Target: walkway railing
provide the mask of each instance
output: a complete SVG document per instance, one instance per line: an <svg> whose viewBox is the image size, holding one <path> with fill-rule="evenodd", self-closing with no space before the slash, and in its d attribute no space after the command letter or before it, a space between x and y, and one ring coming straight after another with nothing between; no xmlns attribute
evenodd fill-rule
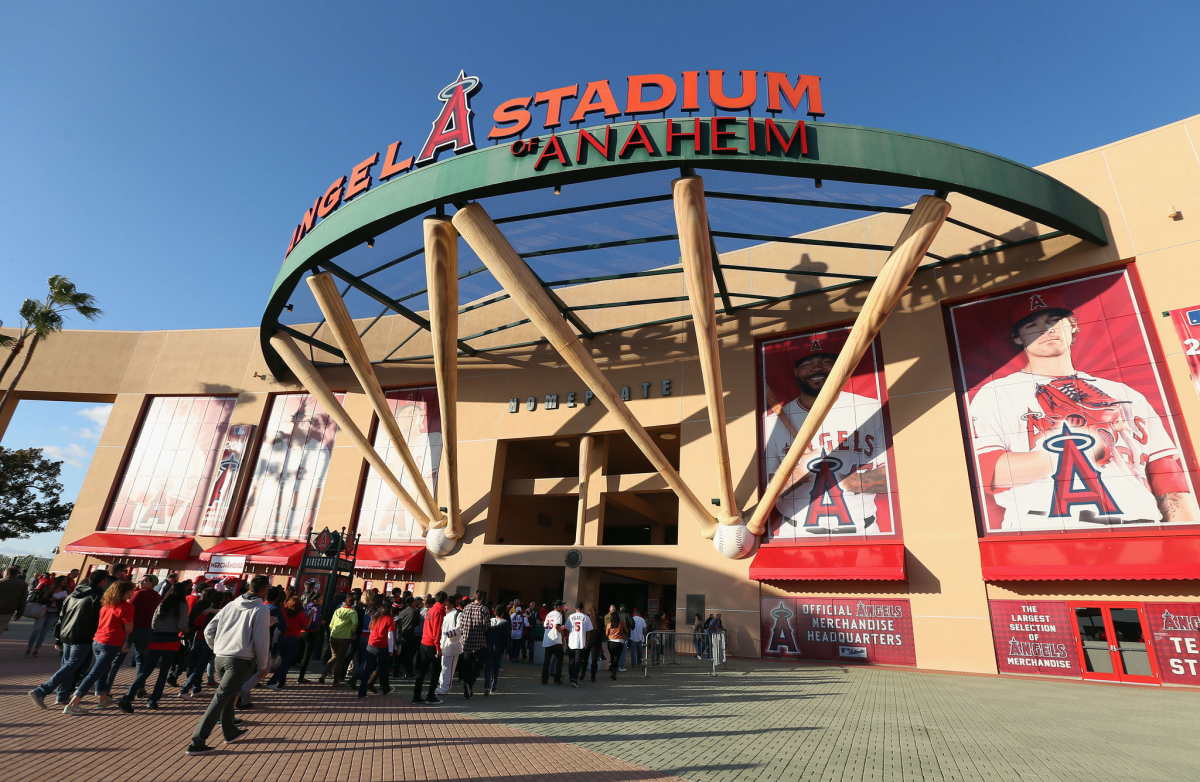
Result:
<svg viewBox="0 0 1200 782"><path fill-rule="evenodd" d="M710 634L702 633L654 631L646 634L645 647L646 653L645 676L649 675L650 668L707 670L712 675L716 675L718 665L726 669L726 637L724 631Z"/></svg>

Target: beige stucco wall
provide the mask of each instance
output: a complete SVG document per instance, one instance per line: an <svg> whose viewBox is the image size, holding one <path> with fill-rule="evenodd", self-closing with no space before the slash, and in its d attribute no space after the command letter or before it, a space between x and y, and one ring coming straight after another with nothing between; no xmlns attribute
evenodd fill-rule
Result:
<svg viewBox="0 0 1200 782"><path fill-rule="evenodd" d="M1200 433L1200 407L1170 322L1157 313L1200 303L1200 157L1200 116L1042 166L1042 170L1080 191L1102 208L1112 241L1106 248L1058 238L917 273L909 292L882 332L909 582L797 582L760 585L748 578L749 560L731 561L718 555L683 509L677 546L594 546L605 484L591 481L583 574L563 570L568 590L594 600L593 569L664 568L677 571L679 617L688 593L707 594L707 611L723 613L734 655L758 654L759 595L903 596L911 601L919 667L974 672L996 672L986 603L989 597L1199 598L1197 582L1089 582L986 585L982 580L975 520L943 315L943 303L1131 261L1136 262L1183 414L1183 426ZM234 423L260 423L272 392L299 390L296 385L271 379L259 351L257 328L179 332L66 331L41 346L18 390L22 398L107 400L116 402L63 540L68 543L98 529L148 395L237 393ZM491 470L507 439L602 433L619 428L599 403L567 409L564 396L585 386L545 345L461 361L459 396L461 504L467 534L461 549L446 558L428 558L420 590L468 584L496 590L504 585L488 582L487 565L562 566L568 546L515 546L484 543L501 484ZM645 426L681 425L681 474L703 499L715 494L715 466L693 334L685 323L597 338L590 346L612 384L634 389L630 407ZM723 377L737 496L742 508L752 508L757 498L755 342L765 336L851 320L867 289L859 286L721 319ZM340 437L333 455L317 526L350 527L364 462L358 452ZM643 280L606 283L564 293L566 299L682 294L681 274ZM879 215L828 229L817 234L877 242L898 232L903 216ZM348 369L326 369L331 387L348 390L345 408L365 431L373 423L370 407ZM795 246L770 245L738 252L736 263L788 266L801 258ZM379 370L384 388L433 384L432 369L421 362ZM884 253L832 251L820 257L838 271L877 271ZM463 334L521 318L508 302L464 317ZM736 271L746 277L738 286L769 294L794 290L797 283L780 275ZM947 228L933 249L943 255L978 249L978 235ZM508 398L544 397L559 392L560 409L508 413ZM407 325L385 318L367 344L373 356L383 351ZM955 217L1004 221L991 209L954 195ZM686 314L684 303L658 306L622 320ZM497 344L539 337L529 326L496 336ZM588 323L602 329L615 313L594 309ZM430 352L424 335L412 341L409 356ZM82 557L59 554L55 569L76 565ZM641 399L640 383L653 382L651 398ZM669 377L673 395L660 396L660 383Z"/></svg>

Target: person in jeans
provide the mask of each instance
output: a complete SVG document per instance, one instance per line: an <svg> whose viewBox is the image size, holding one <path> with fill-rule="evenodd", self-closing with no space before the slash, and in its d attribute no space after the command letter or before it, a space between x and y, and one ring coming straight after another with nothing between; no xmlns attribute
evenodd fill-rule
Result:
<svg viewBox="0 0 1200 782"><path fill-rule="evenodd" d="M692 628L694 649L697 659L703 659L705 654L705 624L701 613L694 614L694 620Z"/></svg>
<svg viewBox="0 0 1200 782"><path fill-rule="evenodd" d="M97 628L103 591L100 585L106 580L107 572L98 570L90 574L88 581L80 585L63 602L54 629L56 650L62 651L62 661L60 667L46 682L30 691L29 696L39 708L48 708L43 700L50 692L57 691L56 705L65 706L68 702L77 671L90 656L90 650Z"/></svg>
<svg viewBox="0 0 1200 782"><path fill-rule="evenodd" d="M640 667L643 661L643 645L645 640L646 620L642 617L638 608L634 608L631 619L630 636L629 640L630 662L633 667Z"/></svg>
<svg viewBox="0 0 1200 782"><path fill-rule="evenodd" d="M606 632L609 658L609 665L610 679L616 681L621 655L629 636L629 631L619 612L614 610L605 617Z"/></svg>
<svg viewBox="0 0 1200 782"><path fill-rule="evenodd" d="M144 686L156 667L160 669L153 691L149 696L147 706L151 709L157 709L163 693L167 678L180 647L180 636L188 630L187 587L177 583L158 604L152 616L151 625L151 635L144 658L138 665L136 677L118 704L119 709L127 713L132 713L132 701L138 693L144 692Z"/></svg>
<svg viewBox="0 0 1200 782"><path fill-rule="evenodd" d="M266 675L270 652L270 614L263 600L270 585L270 578L258 574L251 580L248 591L227 604L205 627L203 634L206 642L215 653L220 682L213 698L195 729L185 754L193 756L207 755L217 751L205 743L219 719L226 745L244 737L249 729L236 727L234 708L236 699L246 680L257 670L259 679Z"/></svg>
<svg viewBox="0 0 1200 782"><path fill-rule="evenodd" d="M323 685L332 670L334 687L340 686L344 678L349 657L350 645L357 635L358 623L358 615L354 608L355 599L352 594L346 594L342 605L332 615L329 627L331 655L317 682Z"/></svg>
<svg viewBox="0 0 1200 782"><path fill-rule="evenodd" d="M6 569L4 578L0 579L0 637L6 631L12 618L23 616L26 607L28 587L24 579L20 577L20 568L16 566L11 566Z"/></svg>
<svg viewBox="0 0 1200 782"><path fill-rule="evenodd" d="M517 605L513 609L510 619L510 628L511 648L508 655L511 662L525 661L525 633L527 626L527 619L521 607Z"/></svg>
<svg viewBox="0 0 1200 782"><path fill-rule="evenodd" d="M45 606L41 617L35 619L24 657L37 657L41 646L46 636L55 626L62 601L68 596L67 585L67 576L59 576L49 583L43 586L34 592L31 602Z"/></svg>
<svg viewBox="0 0 1200 782"><path fill-rule="evenodd" d="M440 667L440 641L443 623L446 611L445 604L447 596L443 590L432 598L424 618L421 643L416 662L416 675L412 703L417 704L438 704L443 703L435 694L438 682ZM427 674L430 678L428 697L422 697L422 688Z"/></svg>
<svg viewBox="0 0 1200 782"><path fill-rule="evenodd" d="M556 600L552 611L547 614L543 621L543 652L544 656L541 677L541 681L543 685L547 684L551 676L551 664L553 660L556 665L553 675L556 685L563 685L562 670L564 631L564 618L560 609L563 604L562 600Z"/></svg>
<svg viewBox="0 0 1200 782"><path fill-rule="evenodd" d="M194 629L192 670L180 693L180 697L190 699L201 694L204 674L214 657L213 651L205 639L204 632L206 626L224 605L225 595L209 587L204 592L202 599L189 612L190 626Z"/></svg>
<svg viewBox="0 0 1200 782"><path fill-rule="evenodd" d="M145 659L151 635L151 624L154 612L163 597L155 589L155 578L147 574L141 579L130 601L134 608L133 629L129 632L128 647L133 651L134 661L139 673L145 664ZM117 658L110 671L109 678L106 684L110 691L116 675L126 659L126 653L122 652Z"/></svg>
<svg viewBox="0 0 1200 782"><path fill-rule="evenodd" d="M586 666L590 638L594 631L594 627L589 616L584 611L584 602L576 602L575 611L567 618L568 640L568 646L570 658L569 665L569 674L571 686L576 688Z"/></svg>
<svg viewBox="0 0 1200 782"><path fill-rule="evenodd" d="M394 638L395 624L391 614L393 608L384 604L382 598L377 595L372 597L368 608L371 614L370 630L363 670L361 671L358 689L358 698L366 697L369 682L372 678L371 673L377 674L381 694L386 696L391 690L389 676L391 665L391 658L394 651Z"/></svg>
<svg viewBox="0 0 1200 782"><path fill-rule="evenodd" d="M486 633L485 660L484 665L484 696L498 691L498 676L504 657L510 646L511 633L509 620L501 613L493 612Z"/></svg>
<svg viewBox="0 0 1200 782"><path fill-rule="evenodd" d="M482 672L486 655L486 633L491 615L490 609L483 603L484 595L482 590L476 589L472 601L463 609L458 625L462 638L461 672L460 677L463 683L464 698L471 699L478 675Z"/></svg>
<svg viewBox="0 0 1200 782"><path fill-rule="evenodd" d="M115 581L107 588L101 601L98 624L92 646L95 662L62 713L76 715L84 714L80 703L92 686L98 686L99 700L95 708L104 709L114 705L114 700L110 694L111 679L110 672L119 655L128 651L128 636L133 626L134 608L129 599L135 589L135 584L127 581Z"/></svg>
<svg viewBox="0 0 1200 782"><path fill-rule="evenodd" d="M587 651L587 660L584 667L590 670L590 681L595 682L599 664L604 655L605 634L601 632L602 621L598 615L598 607L594 605L588 610L588 617L594 630L590 635Z"/></svg>

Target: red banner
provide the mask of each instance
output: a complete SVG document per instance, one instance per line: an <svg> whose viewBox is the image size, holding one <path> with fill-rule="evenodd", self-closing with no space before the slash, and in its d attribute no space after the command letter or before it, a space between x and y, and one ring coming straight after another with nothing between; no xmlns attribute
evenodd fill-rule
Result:
<svg viewBox="0 0 1200 782"><path fill-rule="evenodd" d="M761 644L763 657L783 659L830 660L876 664L916 665L910 606L908 599L877 599L798 597L761 597Z"/></svg>
<svg viewBox="0 0 1200 782"><path fill-rule="evenodd" d="M1157 658L1160 677L1166 683L1200 686L1200 603L1146 603L1145 607L1146 617L1150 627L1150 638Z"/></svg>
<svg viewBox="0 0 1200 782"><path fill-rule="evenodd" d="M1074 632L1074 615L1067 602L1049 601L989 601L998 669L1003 672L1081 677Z"/></svg>

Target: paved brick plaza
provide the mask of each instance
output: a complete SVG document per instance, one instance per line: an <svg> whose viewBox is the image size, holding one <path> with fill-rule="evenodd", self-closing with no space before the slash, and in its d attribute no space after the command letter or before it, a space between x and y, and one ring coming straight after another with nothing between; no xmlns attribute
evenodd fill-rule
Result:
<svg viewBox="0 0 1200 782"><path fill-rule="evenodd" d="M258 690L265 709L246 714L255 731L248 741L209 758L186 758L181 751L203 705L168 697L159 711L123 715L113 710L75 718L35 709L24 693L51 673L54 658L20 659L29 623L22 620L0 640L0 686L6 779L54 781L78 777L111 780L396 780L400 779L599 780L801 780L1200 780L1200 753L1195 750L1195 732L1200 723L1200 692L871 669L732 663L738 670L713 678L697 674L643 677L627 673L615 686L604 678L579 690L540 684L529 665L505 664L500 695L468 701L452 696L444 707L411 708L406 687L395 690L398 697L358 700L344 690L294 686L279 694ZM117 684L130 681L131 671L122 671Z"/></svg>

